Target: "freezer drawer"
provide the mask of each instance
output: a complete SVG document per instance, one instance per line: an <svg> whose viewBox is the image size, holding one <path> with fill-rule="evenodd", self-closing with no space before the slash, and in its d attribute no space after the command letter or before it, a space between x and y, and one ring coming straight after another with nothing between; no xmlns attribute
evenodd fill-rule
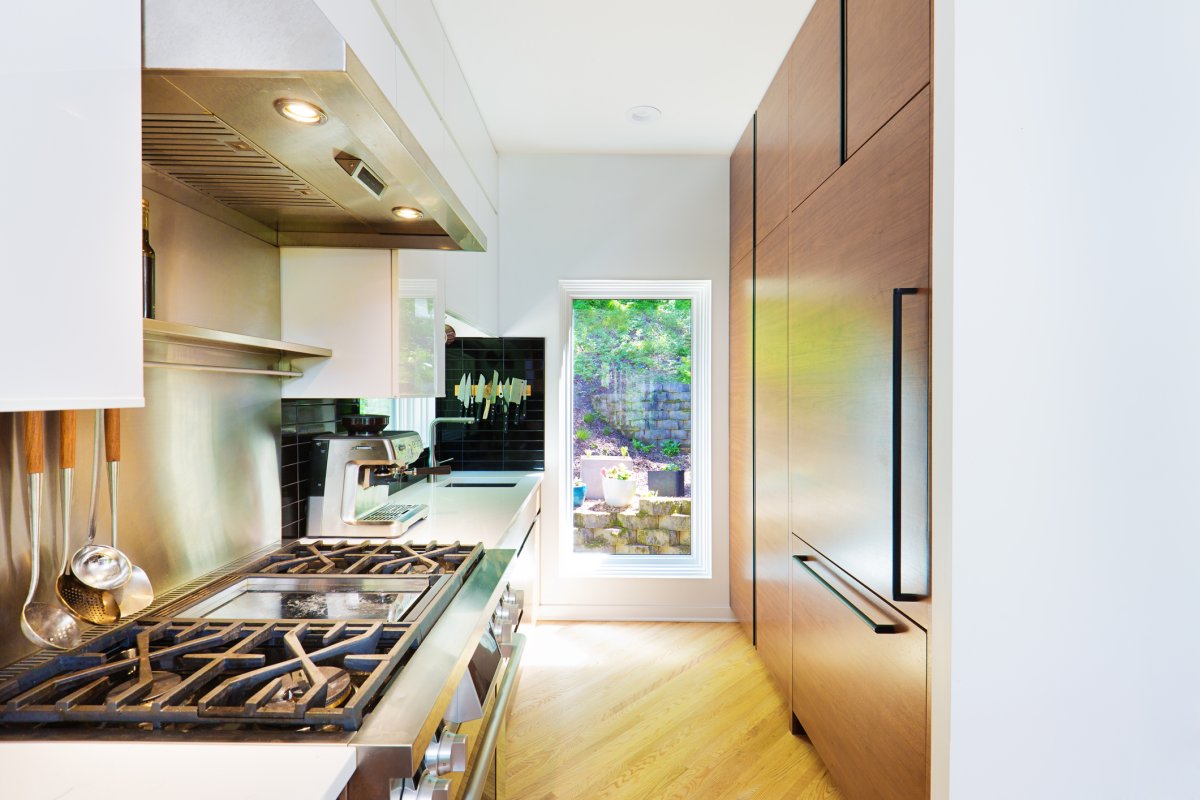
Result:
<svg viewBox="0 0 1200 800"><path fill-rule="evenodd" d="M851 800L917 800L928 797L928 736L925 632L793 536L791 565L792 641L792 708L842 792Z"/></svg>

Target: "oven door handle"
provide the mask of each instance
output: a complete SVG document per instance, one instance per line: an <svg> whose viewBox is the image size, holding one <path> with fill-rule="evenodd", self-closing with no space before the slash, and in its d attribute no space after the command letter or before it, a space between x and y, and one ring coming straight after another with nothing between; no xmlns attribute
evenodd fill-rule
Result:
<svg viewBox="0 0 1200 800"><path fill-rule="evenodd" d="M490 763L494 755L501 727L507 715L509 702L515 687L519 666L527 640L525 635L518 633L513 636L512 651L509 661L487 728L482 734L479 752L471 777L462 796L462 800L479 800L483 793L490 770Z"/></svg>

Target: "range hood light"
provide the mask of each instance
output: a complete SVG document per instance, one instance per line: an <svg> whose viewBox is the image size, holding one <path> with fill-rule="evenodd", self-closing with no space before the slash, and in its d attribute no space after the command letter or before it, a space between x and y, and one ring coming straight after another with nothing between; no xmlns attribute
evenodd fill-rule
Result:
<svg viewBox="0 0 1200 800"><path fill-rule="evenodd" d="M323 110L314 104L307 101L287 98L280 98L275 101L274 106L278 113L294 122L307 125L317 125L322 124L328 119Z"/></svg>
<svg viewBox="0 0 1200 800"><path fill-rule="evenodd" d="M393 215L402 220L414 220L419 219L423 216L423 212L415 208L402 206L392 208Z"/></svg>

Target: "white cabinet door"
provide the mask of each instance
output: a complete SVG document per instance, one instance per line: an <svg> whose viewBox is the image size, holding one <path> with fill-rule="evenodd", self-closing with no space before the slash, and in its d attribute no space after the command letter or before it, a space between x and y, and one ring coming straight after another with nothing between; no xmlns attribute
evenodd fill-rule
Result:
<svg viewBox="0 0 1200 800"><path fill-rule="evenodd" d="M444 305L441 279L435 276L413 277L399 274L392 250L317 248L281 248L281 336L287 341L319 341L334 351L331 358L305 365L304 375L283 384L284 398L351 398L430 397L444 393Z"/></svg>
<svg viewBox="0 0 1200 800"><path fill-rule="evenodd" d="M67 408L134 407L143 405L140 231L140 2L131 0L98 3L81 0L5 3L0 11L0 104L11 123L0 128L0 148L6 155L0 186L0 351L0 411Z"/></svg>

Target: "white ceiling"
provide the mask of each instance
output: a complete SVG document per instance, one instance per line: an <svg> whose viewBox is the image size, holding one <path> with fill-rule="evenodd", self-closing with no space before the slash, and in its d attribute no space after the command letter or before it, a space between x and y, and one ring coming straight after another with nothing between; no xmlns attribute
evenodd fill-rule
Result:
<svg viewBox="0 0 1200 800"><path fill-rule="evenodd" d="M813 0L617 0L433 0L498 152L647 153L730 153L810 9ZM630 107L645 104L661 108L662 120L650 125L631 123L625 115Z"/></svg>

